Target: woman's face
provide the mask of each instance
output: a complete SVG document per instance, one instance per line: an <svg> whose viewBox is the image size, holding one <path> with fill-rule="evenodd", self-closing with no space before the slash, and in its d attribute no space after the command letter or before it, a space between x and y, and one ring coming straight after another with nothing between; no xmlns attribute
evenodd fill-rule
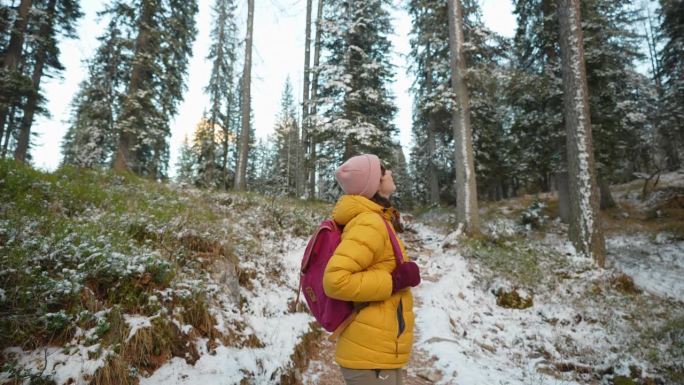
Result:
<svg viewBox="0 0 684 385"><path fill-rule="evenodd" d="M382 167L382 176L380 181L380 185L378 190L378 194L383 197L388 199L392 193L396 192L396 187L393 179L391 170L385 170Z"/></svg>

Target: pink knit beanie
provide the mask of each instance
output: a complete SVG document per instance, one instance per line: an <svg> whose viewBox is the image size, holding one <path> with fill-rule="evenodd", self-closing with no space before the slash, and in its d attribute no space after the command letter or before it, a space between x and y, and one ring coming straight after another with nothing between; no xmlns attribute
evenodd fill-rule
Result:
<svg viewBox="0 0 684 385"><path fill-rule="evenodd" d="M381 174L381 164L379 158L375 155L367 154L351 157L336 170L336 178L338 182L345 194L356 195L362 195L368 198L372 198L379 189Z"/></svg>

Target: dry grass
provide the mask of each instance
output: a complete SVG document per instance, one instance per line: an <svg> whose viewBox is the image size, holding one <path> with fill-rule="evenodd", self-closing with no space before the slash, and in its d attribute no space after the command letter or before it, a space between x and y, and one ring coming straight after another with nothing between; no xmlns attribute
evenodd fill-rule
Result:
<svg viewBox="0 0 684 385"><path fill-rule="evenodd" d="M213 316L210 313L206 301L196 298L185 304L182 316L181 323L191 325L204 337L214 338L220 334L215 328L216 322Z"/></svg>
<svg viewBox="0 0 684 385"><path fill-rule="evenodd" d="M626 274L622 273L615 276L611 278L611 284L614 288L620 292L627 294L638 294L642 292L635 284L632 278Z"/></svg>
<svg viewBox="0 0 684 385"><path fill-rule="evenodd" d="M89 385L126 385L137 384L139 381L137 377L131 378L127 363L119 355L113 355L108 358L104 366L103 366L96 371Z"/></svg>
<svg viewBox="0 0 684 385"><path fill-rule="evenodd" d="M301 338L299 343L295 347L294 351L290 357L291 363L292 363L280 377L280 385L297 385L302 383L301 375L306 369L312 356L310 353L322 337L321 329L314 324L316 323L311 323L309 332L308 332Z"/></svg>
<svg viewBox="0 0 684 385"><path fill-rule="evenodd" d="M657 208L645 211L641 210L628 202L620 202L617 207L601 212L601 218L603 227L605 234L625 234L629 235L642 234L650 234L654 235L665 232L670 233L679 239L684 239L684 208L670 207L671 203L666 202Z"/></svg>
<svg viewBox="0 0 684 385"><path fill-rule="evenodd" d="M193 344L186 345L187 339L173 322L160 318L156 318L151 321L152 325L151 327L139 329L133 337L125 344L122 354L125 360L135 367L152 372L168 361L172 357L186 357L186 352L189 357L188 362L193 363L198 359L199 355Z"/></svg>

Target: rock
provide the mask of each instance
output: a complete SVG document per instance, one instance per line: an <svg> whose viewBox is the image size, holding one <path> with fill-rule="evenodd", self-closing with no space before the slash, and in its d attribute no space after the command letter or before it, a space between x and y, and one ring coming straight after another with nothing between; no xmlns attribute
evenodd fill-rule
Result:
<svg viewBox="0 0 684 385"><path fill-rule="evenodd" d="M475 343L483 349L488 351L492 353L496 353L497 349L493 346L488 344L477 342Z"/></svg>
<svg viewBox="0 0 684 385"><path fill-rule="evenodd" d="M624 376L615 376L613 379L613 385L638 385L635 381L628 377Z"/></svg>
<svg viewBox="0 0 684 385"><path fill-rule="evenodd" d="M435 383L441 380L444 374L439 370L434 368L420 368L415 371L416 376L420 378L428 381L431 383Z"/></svg>
<svg viewBox="0 0 684 385"><path fill-rule="evenodd" d="M525 309L533 306L533 297L532 293L527 296L521 296L515 287L512 291L507 291L503 289L499 289L494 293L497 298L497 305L505 308L518 309Z"/></svg>

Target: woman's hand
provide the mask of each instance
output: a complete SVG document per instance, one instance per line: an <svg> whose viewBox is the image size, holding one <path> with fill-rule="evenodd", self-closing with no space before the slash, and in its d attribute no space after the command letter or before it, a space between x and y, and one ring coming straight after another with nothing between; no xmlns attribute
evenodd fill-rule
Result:
<svg viewBox="0 0 684 385"><path fill-rule="evenodd" d="M400 290L410 286L414 287L421 283L419 268L413 261L399 264L391 274L392 278L393 287L392 292L393 294Z"/></svg>

